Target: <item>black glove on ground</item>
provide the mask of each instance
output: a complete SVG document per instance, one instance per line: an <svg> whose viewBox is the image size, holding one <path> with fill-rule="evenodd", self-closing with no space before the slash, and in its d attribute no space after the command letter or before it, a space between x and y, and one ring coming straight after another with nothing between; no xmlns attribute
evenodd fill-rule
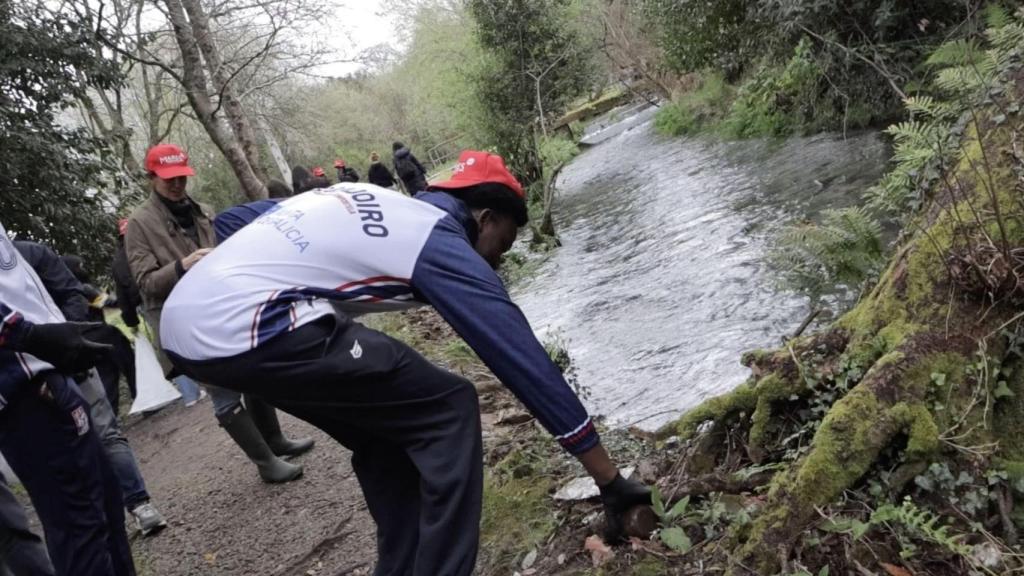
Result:
<svg viewBox="0 0 1024 576"><path fill-rule="evenodd" d="M102 324L92 323L67 322L63 323L33 324L23 338L21 350L51 364L58 370L66 374L72 374L91 369L106 354L111 350L111 346L91 341L83 335L88 330L93 330Z"/></svg>
<svg viewBox="0 0 1024 576"><path fill-rule="evenodd" d="M600 488L601 499L604 506L606 521L604 537L605 542L609 544L615 544L622 541L624 536L623 514L631 508L638 505L651 505L651 490L638 481L622 477L619 473L613 481Z"/></svg>

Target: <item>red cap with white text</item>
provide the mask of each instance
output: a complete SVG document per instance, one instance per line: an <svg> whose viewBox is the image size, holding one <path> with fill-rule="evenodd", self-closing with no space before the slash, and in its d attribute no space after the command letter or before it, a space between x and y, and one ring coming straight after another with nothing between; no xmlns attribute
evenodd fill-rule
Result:
<svg viewBox="0 0 1024 576"><path fill-rule="evenodd" d="M522 186L506 167L501 156L487 152L466 150L461 153L450 180L428 185L430 189L459 189L486 183L495 183L504 185L511 189L518 197L524 198L524 192Z"/></svg>
<svg viewBox="0 0 1024 576"><path fill-rule="evenodd" d="M194 171L188 164L188 155L179 147L172 144L161 144L151 147L145 157L145 168L148 172L155 173L157 177L165 180L183 176L194 176Z"/></svg>

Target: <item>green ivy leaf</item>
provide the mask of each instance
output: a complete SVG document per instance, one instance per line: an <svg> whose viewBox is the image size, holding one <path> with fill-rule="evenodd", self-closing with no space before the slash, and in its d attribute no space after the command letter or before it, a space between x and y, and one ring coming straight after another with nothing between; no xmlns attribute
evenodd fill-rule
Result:
<svg viewBox="0 0 1024 576"><path fill-rule="evenodd" d="M683 554L687 553L692 547L692 543L690 539L682 529L678 527L670 527L662 530L659 534L659 539L668 547L674 551Z"/></svg>
<svg viewBox="0 0 1024 576"><path fill-rule="evenodd" d="M998 382L997 386L993 392L994 397L998 399L1006 397L1011 397L1015 396L1014 392L1010 390L1006 382L1002 380Z"/></svg>
<svg viewBox="0 0 1024 576"><path fill-rule="evenodd" d="M674 505L670 511L666 515L666 520L670 521L683 515L687 512L690 497L686 496Z"/></svg>

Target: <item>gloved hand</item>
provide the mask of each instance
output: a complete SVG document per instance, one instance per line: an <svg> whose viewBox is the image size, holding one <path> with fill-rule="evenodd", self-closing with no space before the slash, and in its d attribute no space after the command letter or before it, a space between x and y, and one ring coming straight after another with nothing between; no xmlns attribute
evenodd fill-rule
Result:
<svg viewBox="0 0 1024 576"><path fill-rule="evenodd" d="M88 330L103 326L99 323L66 322L62 323L32 324L23 338L21 350L51 364L58 370L66 374L73 374L91 369L106 354L111 350L112 346L98 343L87 339L83 334Z"/></svg>
<svg viewBox="0 0 1024 576"><path fill-rule="evenodd" d="M605 542L609 544L615 544L623 541L624 531L623 515L631 508L638 505L651 505L651 490L636 480L624 478L618 473L615 478L608 484L599 488L602 502L605 510L606 522L604 537Z"/></svg>

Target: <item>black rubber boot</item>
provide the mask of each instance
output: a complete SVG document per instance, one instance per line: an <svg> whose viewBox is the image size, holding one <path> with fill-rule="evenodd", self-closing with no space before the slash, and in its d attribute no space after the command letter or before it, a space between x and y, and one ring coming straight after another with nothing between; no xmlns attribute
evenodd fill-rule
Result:
<svg viewBox="0 0 1024 576"><path fill-rule="evenodd" d="M218 416L221 425L242 449L253 463L257 465L260 476L265 483L281 483L295 480L302 476L304 470L301 466L288 463L275 455L256 426L248 410L240 406L236 411L225 415Z"/></svg>
<svg viewBox="0 0 1024 576"><path fill-rule="evenodd" d="M290 440L283 435L275 408L264 401L249 395L245 395L244 400L247 407L255 424L275 455L280 456L295 456L306 452L312 449L315 443L313 439L309 438Z"/></svg>

